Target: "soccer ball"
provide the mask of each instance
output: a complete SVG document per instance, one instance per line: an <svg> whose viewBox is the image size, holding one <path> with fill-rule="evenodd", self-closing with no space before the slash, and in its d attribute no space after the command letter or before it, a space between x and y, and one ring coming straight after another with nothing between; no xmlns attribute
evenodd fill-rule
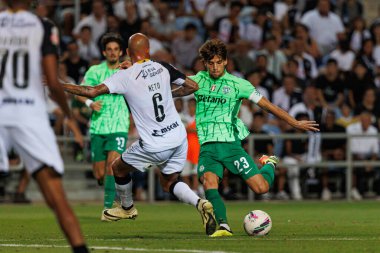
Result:
<svg viewBox="0 0 380 253"><path fill-rule="evenodd" d="M272 225L272 222L270 217L266 212L259 210L255 210L251 211L245 216L243 225L246 232L249 236L263 236L268 234L271 229Z"/></svg>

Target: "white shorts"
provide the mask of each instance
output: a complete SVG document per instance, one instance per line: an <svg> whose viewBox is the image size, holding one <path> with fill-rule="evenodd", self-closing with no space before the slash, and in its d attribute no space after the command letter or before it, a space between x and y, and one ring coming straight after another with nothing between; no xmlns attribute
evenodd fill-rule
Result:
<svg viewBox="0 0 380 253"><path fill-rule="evenodd" d="M63 174L64 170L63 162L56 142L56 138L50 126L46 123L42 123L37 126L0 126L0 170L5 171L9 171L9 165L8 158L6 154L13 148L23 161L28 172L32 174L38 170L43 166L46 165L53 168L58 174Z"/></svg>
<svg viewBox="0 0 380 253"><path fill-rule="evenodd" d="M122 155L122 160L133 167L142 172L154 165L160 169L163 174L167 174L180 173L183 169L184 165L186 161L188 145L187 143L187 139L185 138L182 143L178 146L174 148L159 152L149 152L145 150L140 146L139 141L135 141Z"/></svg>
<svg viewBox="0 0 380 253"><path fill-rule="evenodd" d="M184 168L181 174L181 176L187 176L196 175L197 173L197 164L192 164L191 162L187 161L186 162Z"/></svg>

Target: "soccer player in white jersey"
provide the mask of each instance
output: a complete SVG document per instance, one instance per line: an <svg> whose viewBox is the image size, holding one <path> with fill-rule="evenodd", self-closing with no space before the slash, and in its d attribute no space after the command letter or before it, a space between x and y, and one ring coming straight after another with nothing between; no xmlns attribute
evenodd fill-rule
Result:
<svg viewBox="0 0 380 253"><path fill-rule="evenodd" d="M54 212L62 229L75 253L83 253L88 252L78 221L66 199L62 184L63 164L56 142L55 136L49 124L41 77L44 71L51 94L62 109L70 122L74 124L64 93L57 79L57 46L59 41L56 27L46 20L42 20L28 11L31 0L8 0L9 9L0 13L0 158L0 171L8 171L9 163L5 153L13 147L24 162L28 171L35 179L48 205Z"/></svg>
<svg viewBox="0 0 380 253"><path fill-rule="evenodd" d="M187 139L186 131L175 108L170 84L176 84L183 90L183 94L190 94L198 89L197 83L189 79L183 74L169 64L162 62L155 62L150 60L149 49L149 40L145 35L138 33L130 37L127 51L133 65L127 69L121 70L104 81L100 85L91 87L66 84L64 86L65 90L74 94L90 97L95 97L102 94L113 93L123 94L129 106L141 139L132 144L113 164L113 170L115 178L117 192L121 198L122 206L104 210L104 216L111 220L130 219L137 217L138 213L133 204L132 191L132 184L130 173L135 170L143 171L151 165L156 165L161 169L160 181L164 191L170 192L180 200L196 207L201 214L203 223L208 235L215 230L216 224L212 204L208 201L200 198L191 190L187 184L178 181L179 175L185 164L187 152Z"/></svg>

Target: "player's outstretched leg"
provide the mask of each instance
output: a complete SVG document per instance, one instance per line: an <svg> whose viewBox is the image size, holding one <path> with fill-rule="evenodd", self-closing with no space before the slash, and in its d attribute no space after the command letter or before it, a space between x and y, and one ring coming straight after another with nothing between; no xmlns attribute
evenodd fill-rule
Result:
<svg viewBox="0 0 380 253"><path fill-rule="evenodd" d="M138 216L138 212L133 203L132 192L132 179L129 173L136 170L131 166L122 161L120 157L113 163L112 167L115 178L115 187L121 201L121 205L114 208L106 209L103 212L104 217L112 221L117 221L121 219L134 219Z"/></svg>
<svg viewBox="0 0 380 253"><path fill-rule="evenodd" d="M208 233L211 237L232 236L232 232L228 224L227 217L226 208L222 198L218 191L218 184L219 180L218 176L214 173L210 172L206 172L201 178L205 189L205 194L207 199L212 203L215 214L216 222L213 230ZM216 224L220 224L217 230L216 228Z"/></svg>
<svg viewBox="0 0 380 253"><path fill-rule="evenodd" d="M188 204L192 205L196 207L201 216L203 225L207 234L210 235L215 231L216 227L216 221L212 204L208 200L202 199L192 191L190 187L186 183L178 181L179 173L167 174L161 174L160 179L161 185L165 192L169 192L181 201Z"/></svg>
<svg viewBox="0 0 380 253"><path fill-rule="evenodd" d="M62 229L69 241L74 253L85 253L89 252L85 244L83 236L81 232L79 223L70 206L66 198L62 184L61 180L61 176L57 174L54 170L48 167L45 167L37 172L34 176L38 184L48 206L52 209L56 216Z"/></svg>

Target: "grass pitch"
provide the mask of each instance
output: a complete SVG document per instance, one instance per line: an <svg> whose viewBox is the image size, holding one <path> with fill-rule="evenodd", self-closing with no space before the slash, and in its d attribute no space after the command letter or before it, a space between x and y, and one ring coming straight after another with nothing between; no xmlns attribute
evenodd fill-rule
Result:
<svg viewBox="0 0 380 253"><path fill-rule="evenodd" d="M234 236L229 238L208 238L203 231L199 214L193 207L178 203L135 204L139 211L139 217L135 220L123 220L116 222L100 222L101 204L74 204L74 209L80 220L88 245L92 248L92 252L188 252L192 253L209 252L347 252L380 252L380 202L272 202L268 203L256 202L227 202L227 209L230 224L234 232ZM0 205L0 252L36 252L40 253L55 252L71 252L56 223L53 214L42 203L24 206L6 205ZM245 234L242 225L243 218L249 211L259 209L266 211L271 216L273 223L272 230L268 236L259 238L250 237Z"/></svg>

